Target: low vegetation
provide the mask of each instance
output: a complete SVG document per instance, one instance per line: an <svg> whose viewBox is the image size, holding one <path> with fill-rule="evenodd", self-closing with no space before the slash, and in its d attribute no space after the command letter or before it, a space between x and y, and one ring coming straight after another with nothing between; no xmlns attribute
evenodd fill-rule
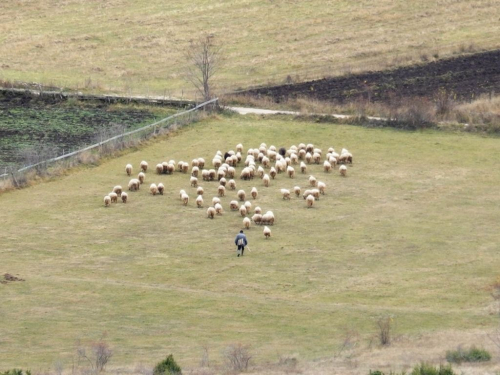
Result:
<svg viewBox="0 0 500 375"><path fill-rule="evenodd" d="M404 372L392 372L394 371L387 372L383 372L378 370L369 372L369 375L456 375L457 373L453 371L452 366L443 366L441 365L437 367L433 365L425 363L421 363L413 368L413 369L410 373Z"/></svg>
<svg viewBox="0 0 500 375"><path fill-rule="evenodd" d="M459 347L455 350L447 351L446 356L446 360L451 363L457 363L459 364L463 362L486 362L491 360L491 355L488 351L483 348L477 348L476 346L472 346L468 349L461 347Z"/></svg>

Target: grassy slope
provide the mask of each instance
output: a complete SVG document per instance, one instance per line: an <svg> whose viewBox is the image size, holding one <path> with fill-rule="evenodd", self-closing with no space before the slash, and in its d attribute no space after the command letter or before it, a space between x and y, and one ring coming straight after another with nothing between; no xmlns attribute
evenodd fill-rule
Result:
<svg viewBox="0 0 500 375"><path fill-rule="evenodd" d="M436 52L442 57L467 48L472 44L477 48L498 48L500 30L498 21L499 13L496 2L489 0L424 0L412 3L405 0L357 1L288 1L248 0L198 1L174 0L167 2L137 0L133 1L117 0L102 2L79 0L64 1L48 0L27 1L3 0L0 5L0 79L35 81L60 85L83 86L134 91L143 94L152 93L163 94L165 89L180 95L181 88L191 90L191 86L181 79L184 52L192 39L206 32L214 34L226 49L226 67L220 75L220 85L229 88L265 83L270 79L281 83L288 74L301 79L390 66L418 61L424 53L430 58Z"/></svg>
<svg viewBox="0 0 500 375"><path fill-rule="evenodd" d="M209 344L212 359L219 360L219 350L232 342L252 343L256 361L275 358L278 353L299 353L304 359L331 354L344 328L354 326L366 336L374 333L374 318L387 313L396 315L399 333L439 331L450 328L463 330L494 325L494 317L488 314L489 294L484 288L498 273L499 174L494 172L500 160L497 139L469 135L428 132L415 133L288 121L278 118L269 121L245 116L206 121L180 131L177 135L93 168L83 169L64 178L0 196L0 259L0 273L18 274L27 281L0 286L0 362L3 367L48 367L58 358L70 365L76 339L96 339L105 331L116 353L111 364L154 363L171 351L183 366L196 364L201 355L201 344ZM158 176L148 172L147 183L163 181L168 188L165 196L150 197L146 188L130 195L130 203L104 208L101 199L115 184L127 185L124 164L148 160L151 165L167 159L186 160L201 156L210 161L216 150L228 150L240 141L247 148L264 142L278 146L312 142L324 149L348 147L356 156L345 180L336 174L324 174L319 166L312 166L310 171L328 184L328 192L312 209L306 209L303 199L281 200L279 188L306 185L307 176L299 175L292 181L281 175L266 190L257 179L249 183L237 180L238 188L257 186L261 193L254 204L275 212L277 220L271 240L264 240L261 228L253 227L248 233L251 251L245 258L236 258L232 242L242 223L239 214L228 212L212 221L205 218L205 211L194 207L194 189L189 187L188 175ZM192 201L186 208L178 202L178 190L187 189ZM215 195L217 183L204 183L206 203ZM226 209L235 192L222 199Z"/></svg>

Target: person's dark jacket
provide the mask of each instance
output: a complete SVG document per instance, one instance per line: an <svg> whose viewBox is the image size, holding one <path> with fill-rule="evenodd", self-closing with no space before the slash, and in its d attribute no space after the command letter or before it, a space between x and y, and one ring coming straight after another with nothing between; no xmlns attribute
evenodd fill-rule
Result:
<svg viewBox="0 0 500 375"><path fill-rule="evenodd" d="M246 234L240 233L236 236L235 241L235 245L239 245L238 244L239 239L243 239L244 241L244 246L248 245L247 244L247 239L245 235Z"/></svg>

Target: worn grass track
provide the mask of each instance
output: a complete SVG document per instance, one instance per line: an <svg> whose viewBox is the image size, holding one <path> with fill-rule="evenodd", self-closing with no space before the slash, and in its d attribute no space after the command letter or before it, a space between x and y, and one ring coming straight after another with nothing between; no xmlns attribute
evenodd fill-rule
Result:
<svg viewBox="0 0 500 375"><path fill-rule="evenodd" d="M168 2L136 0L132 1L114 0L106 3L82 0L61 1L53 0L22 1L5 0L0 3L0 79L31 81L89 89L130 91L144 95L166 93L192 95L192 87L182 79L185 51L191 40L205 33L213 34L226 50L226 64L219 76L219 88L232 89L270 82L282 83L289 74L292 81L304 80L368 69L381 69L427 60L486 49L500 47L499 11L497 2L489 0L426 0L411 2L400 0L364 1L274 1L262 0L200 1L173 0Z"/></svg>
<svg viewBox="0 0 500 375"><path fill-rule="evenodd" d="M110 365L133 368L139 362L152 365L171 351L182 366L196 366L201 356L201 345L209 345L212 361L221 361L220 351L233 341L252 345L256 363L276 359L277 354L298 353L306 359L332 355L346 327L355 327L366 340L375 333L375 321L380 315L394 314L399 333L409 334L489 328L495 324L495 316L490 314L490 296L486 288L498 274L498 221L500 214L497 165L500 161L497 138L439 132L411 132L303 122L282 118L267 119L234 116L208 120L185 128L174 135L93 168L83 168L62 178L0 196L0 275L9 272L27 280L0 285L0 367L49 368L58 358L70 369L76 340L93 340L105 332L116 353ZM124 164L131 162L136 169L143 158L151 165L170 159L189 161L202 155L209 164L216 151L232 149L241 141L246 150L263 142L280 146L311 142L323 149L347 147L356 157L347 178L321 172L321 166L311 166L309 171L327 184L327 194L308 210L302 198L282 201L279 188L305 187L308 175L298 175L293 181L281 174L266 190L258 180L236 183L248 192L255 185L261 194L253 204L274 212L277 219L270 239L266 241L259 226L248 230L251 251L243 258L236 258L232 239L241 226L241 216L228 210L229 201L237 194L229 192L223 200L225 214L212 220L204 218L206 209L196 209L194 189L189 187L189 175L158 176L148 171L146 184L163 181L168 189L165 195L152 197L146 187L130 195L130 203L104 208L102 198L115 184L127 185ZM206 207L216 191L217 183L204 183ZM178 191L185 188L192 199L187 207L180 205Z"/></svg>

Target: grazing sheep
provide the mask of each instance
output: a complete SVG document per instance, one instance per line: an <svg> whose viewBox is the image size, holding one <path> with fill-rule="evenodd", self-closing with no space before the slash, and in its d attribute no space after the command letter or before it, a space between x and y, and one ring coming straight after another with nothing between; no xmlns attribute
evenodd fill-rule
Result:
<svg viewBox="0 0 500 375"><path fill-rule="evenodd" d="M111 203L117 203L118 199L118 197L117 193L112 192L107 195L111 198Z"/></svg>
<svg viewBox="0 0 500 375"><path fill-rule="evenodd" d="M323 195L325 194L326 184L323 182L319 181L318 184L318 188L321 194Z"/></svg>
<svg viewBox="0 0 500 375"><path fill-rule="evenodd" d="M257 170L257 174L258 174L260 178L264 178L263 177L265 173L265 170L261 167L263 166L259 166Z"/></svg>
<svg viewBox="0 0 500 375"><path fill-rule="evenodd" d="M300 165L300 169L302 174L305 174L307 171L307 165L303 162L301 162Z"/></svg>
<svg viewBox="0 0 500 375"><path fill-rule="evenodd" d="M192 168L193 167L197 167L199 166L199 162L198 159L193 159L191 163Z"/></svg>
<svg viewBox="0 0 500 375"><path fill-rule="evenodd" d="M293 153L290 156L290 160L292 165L294 165L298 164L298 159L299 161L297 154Z"/></svg>
<svg viewBox="0 0 500 375"><path fill-rule="evenodd" d="M220 198L216 197L213 197L212 202L212 206L215 206L218 202L220 205L221 201Z"/></svg>
<svg viewBox="0 0 500 375"><path fill-rule="evenodd" d="M227 184L230 190L235 190L236 188L236 184L234 180L232 179L230 180L229 180Z"/></svg>
<svg viewBox="0 0 500 375"><path fill-rule="evenodd" d="M177 168L179 172L182 172L183 167L184 163L183 161L179 161L177 164Z"/></svg>
<svg viewBox="0 0 500 375"><path fill-rule="evenodd" d="M315 187L317 183L317 181L315 177L311 175L309 178L309 180L310 186Z"/></svg>
<svg viewBox="0 0 500 375"><path fill-rule="evenodd" d="M208 181L210 180L209 171L205 169L203 169L202 172L202 178L204 181Z"/></svg>
<svg viewBox="0 0 500 375"><path fill-rule="evenodd" d="M327 151L328 153L332 153L335 152L334 148L333 147L329 147Z"/></svg>
<svg viewBox="0 0 500 375"><path fill-rule="evenodd" d="M242 153L243 151L243 146L240 142L239 144L237 144L235 148L236 148L236 151Z"/></svg>
<svg viewBox="0 0 500 375"><path fill-rule="evenodd" d="M246 167L244 168L243 168L240 174L240 179L244 180L248 180L251 179L251 169L247 167Z"/></svg>
<svg viewBox="0 0 500 375"><path fill-rule="evenodd" d="M271 167L270 172L270 174L269 172L271 178L274 179L275 179L275 178L277 174L277 170L273 167Z"/></svg>
<svg viewBox="0 0 500 375"><path fill-rule="evenodd" d="M249 229L250 228L251 220L247 217L246 216L243 220L243 226L247 229Z"/></svg>
<svg viewBox="0 0 500 375"><path fill-rule="evenodd" d="M239 190L237 194L238 197L240 201L245 201L246 195L245 191L243 190Z"/></svg>
<svg viewBox="0 0 500 375"><path fill-rule="evenodd" d="M117 194L118 196L121 195L122 191L123 191L122 186L118 185L113 188L113 192Z"/></svg>
<svg viewBox="0 0 500 375"><path fill-rule="evenodd" d="M182 195L187 193L184 191L186 190L181 189L179 193L180 200L182 200Z"/></svg>
<svg viewBox="0 0 500 375"><path fill-rule="evenodd" d="M104 198L104 203L105 207L106 207L110 206L111 202L111 197L107 195Z"/></svg>
<svg viewBox="0 0 500 375"><path fill-rule="evenodd" d="M142 172L141 171L138 175L138 179L140 182L140 184L143 184L145 180L145 174Z"/></svg>
<svg viewBox="0 0 500 375"><path fill-rule="evenodd" d="M162 163L164 169L164 173L167 174L173 174L173 173L175 170L175 164L173 163L165 163L167 164Z"/></svg>
<svg viewBox="0 0 500 375"><path fill-rule="evenodd" d="M345 165L341 165L339 168L339 173L340 171L341 176L345 177L347 172L347 167Z"/></svg>
<svg viewBox="0 0 500 375"><path fill-rule="evenodd" d="M300 149L298 153L298 156L300 160L304 160L306 155L306 151L304 149Z"/></svg>
<svg viewBox="0 0 500 375"><path fill-rule="evenodd" d="M267 187L269 186L270 180L269 175L265 174L263 178L262 179L264 186Z"/></svg>
<svg viewBox="0 0 500 375"><path fill-rule="evenodd" d="M352 164L352 158L353 160L352 154L351 154L347 152L346 153L342 153L338 159L339 163L350 164Z"/></svg>
<svg viewBox="0 0 500 375"><path fill-rule="evenodd" d="M189 201L189 196L185 193L183 194L182 194L181 198L184 206L188 206L187 205Z"/></svg>
<svg viewBox="0 0 500 375"><path fill-rule="evenodd" d="M263 233L266 239L270 238L271 236L271 231L266 225L263 231Z"/></svg>
<svg viewBox="0 0 500 375"><path fill-rule="evenodd" d="M219 185L218 190L218 194L220 197L224 197L225 195L225 187L223 185Z"/></svg>
<svg viewBox="0 0 500 375"><path fill-rule="evenodd" d="M140 166L140 170L141 168L142 172L146 173L146 172L148 168L148 163L145 161L141 161Z"/></svg>
<svg viewBox="0 0 500 375"><path fill-rule="evenodd" d="M197 195L202 195L204 194L204 190L203 187L199 186L198 185L197 191Z"/></svg>
<svg viewBox="0 0 500 375"><path fill-rule="evenodd" d="M331 171L332 167L333 166L329 163L330 162L325 160L323 164L324 172L329 173Z"/></svg>
<svg viewBox="0 0 500 375"><path fill-rule="evenodd" d="M312 195L314 196L315 200L319 200L320 196L320 190L318 189L312 189L311 194Z"/></svg>
<svg viewBox="0 0 500 375"><path fill-rule="evenodd" d="M214 158L212 161L213 166L216 170L217 169L221 166L222 162L221 159L217 158Z"/></svg>
<svg viewBox="0 0 500 375"><path fill-rule="evenodd" d="M306 151L306 152L311 153L313 153L314 149L314 145L312 144L307 144L306 149L305 147Z"/></svg>
<svg viewBox="0 0 500 375"><path fill-rule="evenodd" d="M300 143L298 146L299 151L300 150L304 150L306 149L306 145L304 143Z"/></svg>
<svg viewBox="0 0 500 375"><path fill-rule="evenodd" d="M227 183L227 181L224 177L219 180L220 185L224 186L225 187Z"/></svg>
<svg viewBox="0 0 500 375"><path fill-rule="evenodd" d="M273 225L275 220L275 219L274 215L272 211L268 211L263 215L262 219L262 223L264 224Z"/></svg>
<svg viewBox="0 0 500 375"><path fill-rule="evenodd" d="M162 163L158 163L160 164L157 164L155 169L157 174L163 174L164 172L164 168Z"/></svg>
<svg viewBox="0 0 500 375"><path fill-rule="evenodd" d="M269 168L270 164L270 159L268 157L264 156L262 159L262 164L264 167L265 168Z"/></svg>
<svg viewBox="0 0 500 375"><path fill-rule="evenodd" d="M205 161L204 159L200 157L199 159L198 157L198 167L201 169L203 169L205 165Z"/></svg>
<svg viewBox="0 0 500 375"><path fill-rule="evenodd" d="M216 211L214 207L209 207L207 210L207 217L211 219L213 219L215 217Z"/></svg>
<svg viewBox="0 0 500 375"><path fill-rule="evenodd" d="M203 197L202 195L198 195L196 199L196 203L198 208L202 208L203 206Z"/></svg>
<svg viewBox="0 0 500 375"><path fill-rule="evenodd" d="M287 189L281 189L281 193L283 197L284 200L290 200L290 191Z"/></svg>
<svg viewBox="0 0 500 375"><path fill-rule="evenodd" d="M217 180L220 181L220 179L224 178L226 174L225 170L224 170L220 168L219 168L217 172Z"/></svg>
<svg viewBox="0 0 500 375"><path fill-rule="evenodd" d="M140 186L140 181L137 179L131 179L128 184L128 190L131 191L135 191L139 190Z"/></svg>
<svg viewBox="0 0 500 375"><path fill-rule="evenodd" d="M182 165L182 171L183 173L187 173L189 170L189 163L185 162Z"/></svg>
<svg viewBox="0 0 500 375"><path fill-rule="evenodd" d="M312 195L312 190L305 190L303 194L303 199L305 200L308 195Z"/></svg>
<svg viewBox="0 0 500 375"><path fill-rule="evenodd" d="M289 166L287 168L287 173L290 178L294 178L295 174L295 169L293 167Z"/></svg>
<svg viewBox="0 0 500 375"><path fill-rule="evenodd" d="M277 153L275 151L269 150L268 149L267 156L271 162L272 162L276 161L277 155Z"/></svg>
<svg viewBox="0 0 500 375"><path fill-rule="evenodd" d="M133 169L132 165L131 164L127 164L125 169L128 176L131 176Z"/></svg>
<svg viewBox="0 0 500 375"><path fill-rule="evenodd" d="M244 217L247 215L247 210L245 206L243 205L241 205L239 209L240 214L243 218Z"/></svg>
<svg viewBox="0 0 500 375"><path fill-rule="evenodd" d="M256 207L255 208L254 213L258 214L262 214L262 209L258 206Z"/></svg>
<svg viewBox="0 0 500 375"><path fill-rule="evenodd" d="M331 165L332 169L333 168L337 165L337 160L335 156L331 155L328 160Z"/></svg>
<svg viewBox="0 0 500 375"><path fill-rule="evenodd" d="M214 181L216 177L216 171L214 169L210 169L209 172L209 179L210 181Z"/></svg>
<svg viewBox="0 0 500 375"><path fill-rule="evenodd" d="M195 177L190 177L190 186L195 187L197 187L198 183L198 179Z"/></svg>
<svg viewBox="0 0 500 375"><path fill-rule="evenodd" d="M298 197L299 197L301 192L301 188L299 186L295 186L294 188L294 192L297 198Z"/></svg>
<svg viewBox="0 0 500 375"><path fill-rule="evenodd" d="M321 160L321 154L315 152L312 157L313 160L315 164L320 164Z"/></svg>
<svg viewBox="0 0 500 375"><path fill-rule="evenodd" d="M150 192L154 197L157 194L158 190L158 188L156 184L152 183L150 186Z"/></svg>
<svg viewBox="0 0 500 375"><path fill-rule="evenodd" d="M252 205L250 201L246 201L244 205L246 208L248 213L249 213L252 207Z"/></svg>
<svg viewBox="0 0 500 375"><path fill-rule="evenodd" d="M165 188L163 183L159 183L157 187L158 189L159 194L162 195L163 195L164 191Z"/></svg>
<svg viewBox="0 0 500 375"><path fill-rule="evenodd" d="M229 167L226 173L226 176L229 178L234 178L236 171L234 167Z"/></svg>
<svg viewBox="0 0 500 375"><path fill-rule="evenodd" d="M121 195L121 199L123 203L127 203L128 198L128 194L126 192L122 192Z"/></svg>
<svg viewBox="0 0 500 375"><path fill-rule="evenodd" d="M217 215L222 215L223 212L223 208L221 204L220 203L216 203L214 207Z"/></svg>
<svg viewBox="0 0 500 375"><path fill-rule="evenodd" d="M312 156L308 151L305 156L306 163L309 164L310 164L312 159Z"/></svg>
<svg viewBox="0 0 500 375"><path fill-rule="evenodd" d="M195 166L193 168L192 166L191 175L194 177L198 177L199 173L199 167Z"/></svg>
<svg viewBox="0 0 500 375"><path fill-rule="evenodd" d="M260 225L262 222L262 215L257 213L252 216L252 220L256 225Z"/></svg>
<svg viewBox="0 0 500 375"><path fill-rule="evenodd" d="M313 195L308 195L306 199L307 207L310 208L313 206L315 199Z"/></svg>
<svg viewBox="0 0 500 375"><path fill-rule="evenodd" d="M233 199L230 203L230 210L237 210L239 209L239 205L238 201L234 200Z"/></svg>

